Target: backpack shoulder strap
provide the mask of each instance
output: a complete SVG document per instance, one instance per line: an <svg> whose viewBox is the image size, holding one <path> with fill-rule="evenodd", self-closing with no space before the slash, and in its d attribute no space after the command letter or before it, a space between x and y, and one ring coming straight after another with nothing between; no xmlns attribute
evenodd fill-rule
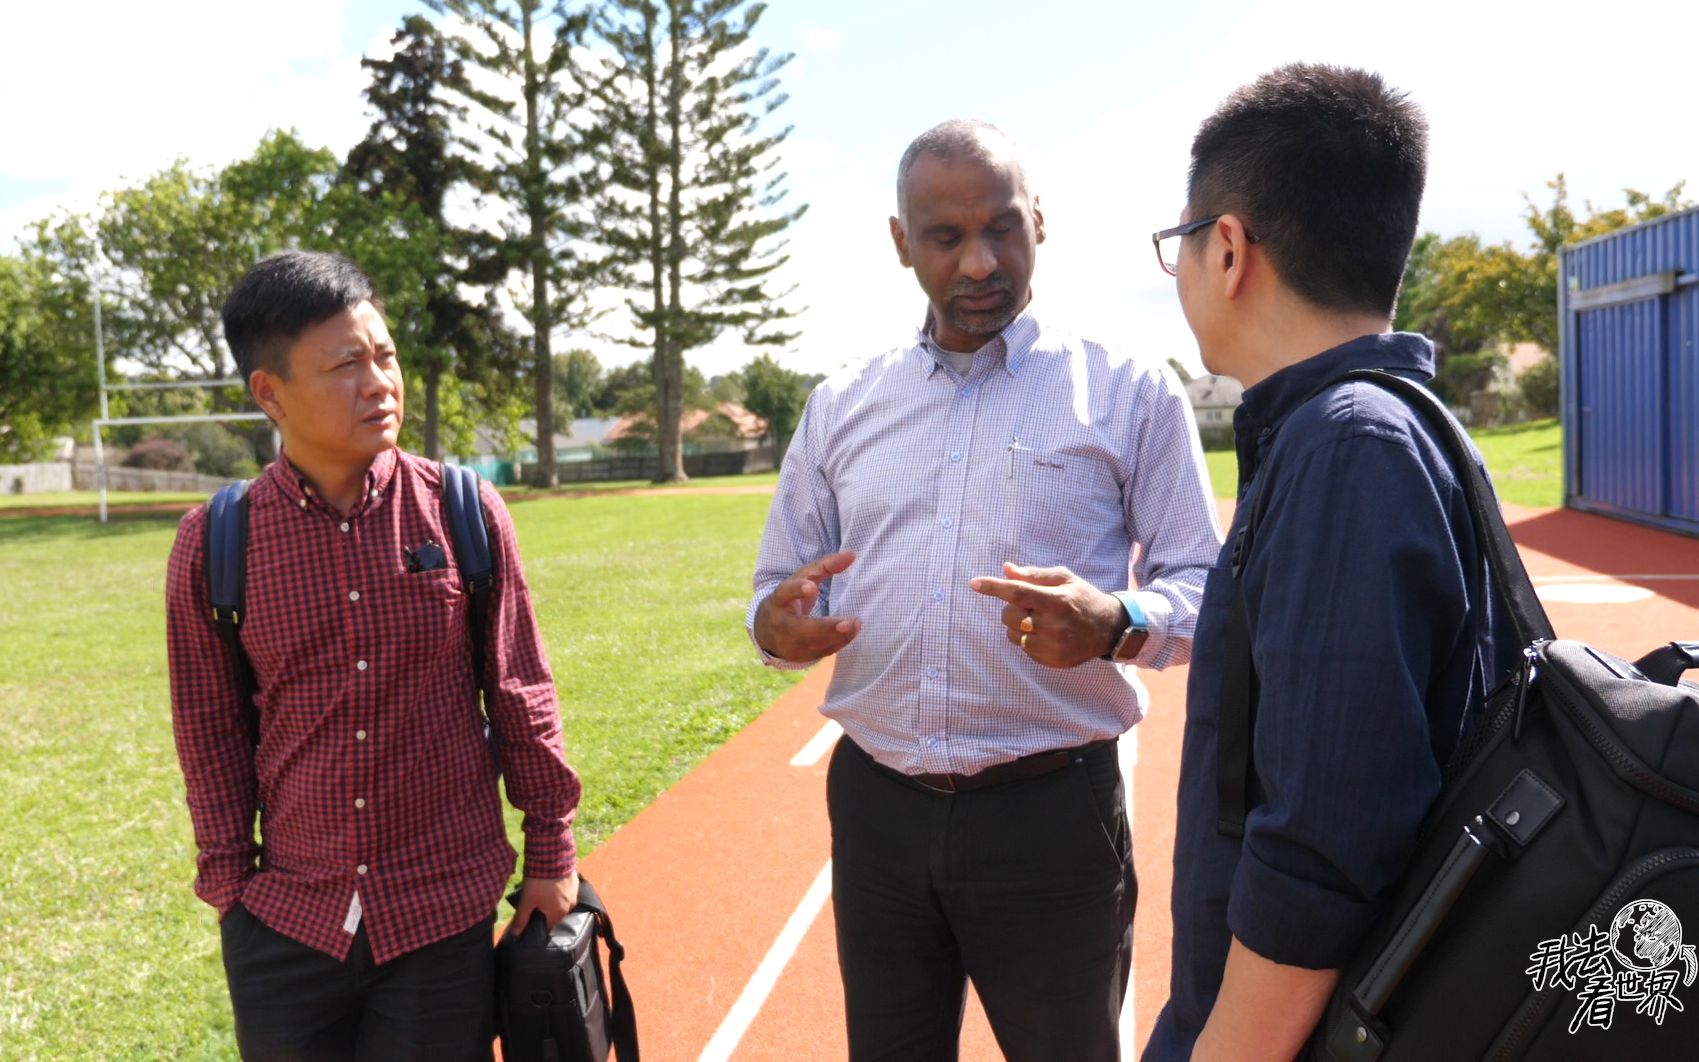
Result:
<svg viewBox="0 0 1699 1062"><path fill-rule="evenodd" d="M480 688L484 688L483 648L487 626L488 599L493 586L494 564L480 492L480 478L473 468L439 463L442 480L442 501L445 521L451 535L463 585L469 597L469 611L475 672Z"/></svg>
<svg viewBox="0 0 1699 1062"><path fill-rule="evenodd" d="M244 697L244 717L251 741L257 746L259 739L259 720L254 698L256 685L250 664L240 645L240 629L245 609L245 553L248 525L250 480L241 480L219 489L209 501L205 530L204 552L209 599L217 631L225 645Z"/></svg>

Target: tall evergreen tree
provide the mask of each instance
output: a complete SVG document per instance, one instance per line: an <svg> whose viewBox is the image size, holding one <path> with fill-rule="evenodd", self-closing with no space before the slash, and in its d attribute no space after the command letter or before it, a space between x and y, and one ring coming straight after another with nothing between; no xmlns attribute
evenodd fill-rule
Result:
<svg viewBox="0 0 1699 1062"><path fill-rule="evenodd" d="M576 56L591 16L585 11L571 9L561 0L425 0L434 10L463 22L473 37L456 39L460 56L501 86L485 85L474 75L459 92L479 110L484 188L510 205L514 212L501 237L489 243L494 259L525 274L529 289L529 306L523 310L532 331L532 372L538 458L535 477L540 486L557 486L553 384L552 334L557 327L572 327L587 319L585 288L594 266L579 253L590 174L584 165L585 133L572 122L588 95Z"/></svg>
<svg viewBox="0 0 1699 1062"><path fill-rule="evenodd" d="M400 356L420 378L424 400L422 439L425 456L440 459L441 386L446 373L455 372L464 379L488 368L492 319L488 310L461 297L461 283L481 276L476 264L468 262L464 237L445 219L445 203L456 187L476 185L482 176L455 124L465 122L467 107L461 101L470 88L462 59L427 17L411 14L391 39L396 51L390 59L362 59L372 79L363 92L376 116L365 138L349 151L342 177L372 200L407 203L417 210L392 215L394 224L405 227L400 237L442 249L423 275L423 313L395 322Z"/></svg>
<svg viewBox="0 0 1699 1062"><path fill-rule="evenodd" d="M684 480L680 423L685 405L685 355L733 328L752 346L784 345L796 337L780 329L795 312L783 304L790 291L774 290L774 272L787 260L781 235L807 208L787 207L777 151L791 128L768 131L765 121L785 100L777 76L791 57L754 46L751 36L766 5L741 0L607 0L595 30L614 52L597 96L607 190L597 207L598 239L607 249L611 275L647 298L628 302L636 330L651 351L659 452L657 481Z"/></svg>

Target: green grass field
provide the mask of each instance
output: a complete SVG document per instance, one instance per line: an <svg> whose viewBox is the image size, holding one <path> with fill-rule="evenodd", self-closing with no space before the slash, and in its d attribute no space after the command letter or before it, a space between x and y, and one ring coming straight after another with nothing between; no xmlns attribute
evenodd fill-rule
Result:
<svg viewBox="0 0 1699 1062"><path fill-rule="evenodd" d="M1502 502L1535 507L1554 507L1562 505L1562 428L1555 419L1543 419L1510 426L1473 430L1471 435L1480 451ZM1205 452L1215 496L1229 498L1236 492L1237 467L1234 453L1228 449Z"/></svg>
<svg viewBox="0 0 1699 1062"><path fill-rule="evenodd" d="M226 1058L235 1056L213 913L192 896L193 848L170 731L161 581L177 518L129 515L104 527L87 518L0 518L0 700L6 715L0 750L0 1059ZM569 757L585 779L578 838L586 852L753 717L797 676L759 668L740 625L767 497L759 496L579 497L516 501L511 507L561 696Z"/></svg>

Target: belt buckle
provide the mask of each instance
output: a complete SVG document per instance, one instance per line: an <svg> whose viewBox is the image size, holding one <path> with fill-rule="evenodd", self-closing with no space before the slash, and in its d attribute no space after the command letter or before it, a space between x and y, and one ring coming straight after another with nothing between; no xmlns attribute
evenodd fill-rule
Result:
<svg viewBox="0 0 1699 1062"><path fill-rule="evenodd" d="M956 795L959 791L955 786L951 775L946 774L931 776L942 779L946 784L942 787L932 784L928 781L924 781L919 778L915 779L921 786L929 791L943 795Z"/></svg>

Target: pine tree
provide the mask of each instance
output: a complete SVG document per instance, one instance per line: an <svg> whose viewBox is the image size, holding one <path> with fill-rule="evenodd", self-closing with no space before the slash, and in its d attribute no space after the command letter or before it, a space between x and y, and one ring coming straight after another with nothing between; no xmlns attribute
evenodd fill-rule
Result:
<svg viewBox="0 0 1699 1062"><path fill-rule="evenodd" d="M787 98L778 89L778 73L790 59L750 43L765 4L738 0L608 0L595 29L614 52L597 96L603 170L609 188L597 207L597 232L613 277L630 290L645 292L647 305L631 299L632 323L651 351L659 452L656 481L683 481L681 420L685 404L685 354L736 328L751 346L782 346L796 337L780 328L796 312L783 304L790 291L774 291L774 273L787 259L780 236L807 208L787 208L777 151L791 128L768 132L764 122Z"/></svg>
<svg viewBox="0 0 1699 1062"><path fill-rule="evenodd" d="M501 86L485 87L475 75L459 94L476 107L481 117L481 157L485 190L510 205L514 215L500 236L487 241L493 259L521 272L529 286L529 306L523 310L532 332L531 366L538 459L534 479L538 486L557 486L551 335L557 327L573 327L586 321L585 287L595 267L579 253L592 174L584 164L585 135L572 121L588 94L575 52L582 41L590 18L588 11L570 10L562 0L425 0L433 10L462 21L475 39L457 38L460 56Z"/></svg>

